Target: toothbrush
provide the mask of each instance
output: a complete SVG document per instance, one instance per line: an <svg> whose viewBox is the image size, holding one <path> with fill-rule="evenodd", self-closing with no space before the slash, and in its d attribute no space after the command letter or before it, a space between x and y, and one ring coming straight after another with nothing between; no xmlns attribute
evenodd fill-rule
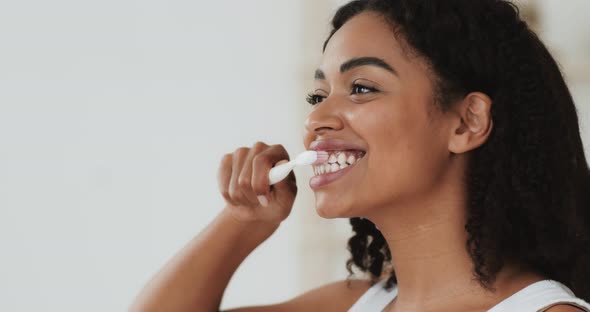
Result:
<svg viewBox="0 0 590 312"><path fill-rule="evenodd" d="M269 173L269 186L277 183L284 179L293 169L296 166L314 165L323 163L327 161L329 157L328 152L324 151L305 151L298 155L295 159L288 162L272 168Z"/></svg>

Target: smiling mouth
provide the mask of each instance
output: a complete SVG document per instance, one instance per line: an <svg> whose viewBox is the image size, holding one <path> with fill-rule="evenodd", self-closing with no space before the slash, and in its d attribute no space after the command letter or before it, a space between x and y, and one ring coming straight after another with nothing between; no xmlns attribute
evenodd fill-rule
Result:
<svg viewBox="0 0 590 312"><path fill-rule="evenodd" d="M359 150L335 150L333 151L327 151L329 155L328 161L322 164L316 165L313 166L314 176L319 176L331 173L334 173L353 165L365 156L366 152Z"/></svg>

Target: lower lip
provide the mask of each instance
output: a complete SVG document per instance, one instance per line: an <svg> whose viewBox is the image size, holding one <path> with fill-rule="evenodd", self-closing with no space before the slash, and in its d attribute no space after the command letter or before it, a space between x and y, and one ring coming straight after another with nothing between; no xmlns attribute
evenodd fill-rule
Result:
<svg viewBox="0 0 590 312"><path fill-rule="evenodd" d="M309 185L313 190L317 189L338 179L348 173L352 168L358 164L358 162L365 158L366 154L363 157L353 164L348 166L345 168L338 171L332 173L322 174L317 176L313 176L309 181Z"/></svg>

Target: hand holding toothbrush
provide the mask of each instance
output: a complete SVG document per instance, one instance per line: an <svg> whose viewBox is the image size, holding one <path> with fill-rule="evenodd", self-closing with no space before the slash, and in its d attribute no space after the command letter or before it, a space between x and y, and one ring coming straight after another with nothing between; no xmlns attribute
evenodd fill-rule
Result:
<svg viewBox="0 0 590 312"><path fill-rule="evenodd" d="M307 151L296 157L293 161L289 161L289 156L283 145L274 145L270 146L258 141L252 148L241 147L223 157L218 172L219 189L226 202L226 207L235 219L242 222L261 221L277 224L287 218L290 213L297 191L296 179L292 169L296 166L323 162L327 161L327 152Z"/></svg>

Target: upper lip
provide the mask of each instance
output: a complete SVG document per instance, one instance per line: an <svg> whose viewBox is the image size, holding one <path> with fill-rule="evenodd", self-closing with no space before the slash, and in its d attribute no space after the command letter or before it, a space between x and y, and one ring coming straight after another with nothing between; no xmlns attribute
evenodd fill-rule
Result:
<svg viewBox="0 0 590 312"><path fill-rule="evenodd" d="M320 140L317 140L310 143L309 149L317 151L320 150L324 151L335 150L359 150L365 152L367 152L363 146L347 141L340 139L324 139Z"/></svg>

